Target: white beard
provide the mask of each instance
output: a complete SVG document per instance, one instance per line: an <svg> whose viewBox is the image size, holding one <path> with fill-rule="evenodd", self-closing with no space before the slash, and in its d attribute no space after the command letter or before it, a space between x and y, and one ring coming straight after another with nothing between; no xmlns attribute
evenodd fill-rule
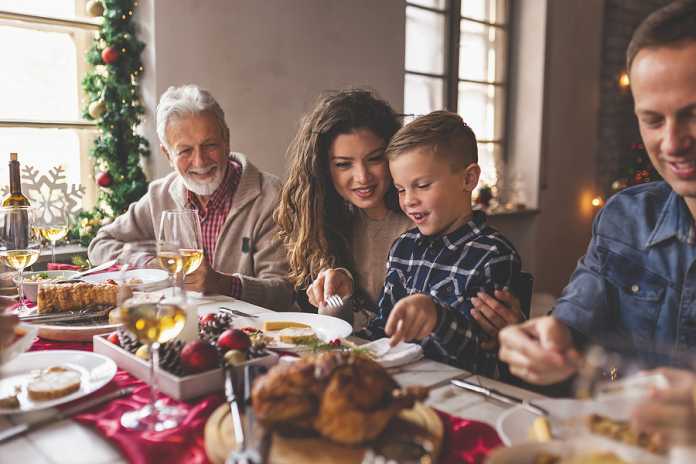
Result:
<svg viewBox="0 0 696 464"><path fill-rule="evenodd" d="M224 165L218 167L217 173L213 179L204 183L194 180L189 176L179 172L183 182L187 189L197 195L204 196L210 196L220 185L224 178L225 172Z"/></svg>

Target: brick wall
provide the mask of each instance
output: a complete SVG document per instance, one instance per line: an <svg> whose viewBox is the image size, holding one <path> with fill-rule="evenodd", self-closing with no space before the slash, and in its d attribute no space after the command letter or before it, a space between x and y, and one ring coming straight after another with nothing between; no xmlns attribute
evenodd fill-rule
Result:
<svg viewBox="0 0 696 464"><path fill-rule="evenodd" d="M631 145L641 141L637 122L633 113L633 100L629 90L622 90L618 84L619 77L625 69L625 54L633 32L643 19L653 11L669 3L671 0L606 0L605 4L601 71L600 78L599 142L598 146L597 173L598 186L608 195L612 193L611 184L620 173L622 157L627 156L631 153Z"/></svg>

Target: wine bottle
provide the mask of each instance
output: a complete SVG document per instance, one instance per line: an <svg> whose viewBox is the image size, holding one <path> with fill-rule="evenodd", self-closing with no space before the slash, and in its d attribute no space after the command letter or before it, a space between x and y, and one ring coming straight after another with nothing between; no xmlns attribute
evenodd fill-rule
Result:
<svg viewBox="0 0 696 464"><path fill-rule="evenodd" d="M17 158L17 153L11 153L10 156L9 168L10 178L10 190L3 200L2 205L4 207L30 206L30 203L27 197L23 194L21 190L20 169L19 162Z"/></svg>

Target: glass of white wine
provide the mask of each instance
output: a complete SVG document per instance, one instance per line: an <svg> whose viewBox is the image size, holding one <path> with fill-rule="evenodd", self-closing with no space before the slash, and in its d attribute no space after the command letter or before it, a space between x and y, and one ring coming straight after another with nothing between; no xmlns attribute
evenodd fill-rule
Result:
<svg viewBox="0 0 696 464"><path fill-rule="evenodd" d="M160 266L169 273L170 286L175 294L177 283L178 274L182 272L183 268L183 261L180 252L180 246L179 242L159 240L157 242L157 256ZM183 293L183 279L181 279L182 284L181 287Z"/></svg>
<svg viewBox="0 0 696 464"><path fill-rule="evenodd" d="M121 415L121 424L128 429L158 431L170 429L177 426L185 413L178 408L166 405L157 399L158 392L156 372L159 366L159 349L161 344L173 340L183 330L186 320L186 311L180 297L164 298L160 292L134 292L125 285L125 272L142 266L142 256L151 253L151 243L132 242L125 245L119 258L122 276L118 294L119 318L125 328L147 347L150 364L149 380L150 388L150 403L141 408Z"/></svg>
<svg viewBox="0 0 696 464"><path fill-rule="evenodd" d="M17 207L0 208L0 259L5 265L18 272L17 280L20 304L18 309L19 313L29 311L24 302L23 273L26 268L34 264L40 255L41 245L40 238L37 233L36 220L36 212L34 208L25 206L15 206Z"/></svg>
<svg viewBox="0 0 696 464"><path fill-rule="evenodd" d="M204 257L200 220L196 210L188 209L181 210L167 210L163 212L161 219L159 235L158 237L159 241L177 243L179 247L179 253L182 259L182 269L184 275L188 275L196 271L203 261Z"/></svg>
<svg viewBox="0 0 696 464"><path fill-rule="evenodd" d="M36 226L40 234L43 238L51 243L51 262L55 262L55 248L56 242L64 238L68 233L70 225L70 212L67 208L51 207L46 206L37 216Z"/></svg>

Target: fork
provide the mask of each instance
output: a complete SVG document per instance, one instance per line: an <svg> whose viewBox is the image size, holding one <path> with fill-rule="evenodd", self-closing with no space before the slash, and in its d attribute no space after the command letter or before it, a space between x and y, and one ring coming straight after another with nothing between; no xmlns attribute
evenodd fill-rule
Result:
<svg viewBox="0 0 696 464"><path fill-rule="evenodd" d="M230 308L221 306L220 309L224 312L230 313L230 314L242 317L253 318L258 318L258 316L257 315L253 315L245 312Z"/></svg>
<svg viewBox="0 0 696 464"><path fill-rule="evenodd" d="M335 294L330 296L319 306L319 314L329 315L334 316L338 316L344 306L344 302L341 296Z"/></svg>

